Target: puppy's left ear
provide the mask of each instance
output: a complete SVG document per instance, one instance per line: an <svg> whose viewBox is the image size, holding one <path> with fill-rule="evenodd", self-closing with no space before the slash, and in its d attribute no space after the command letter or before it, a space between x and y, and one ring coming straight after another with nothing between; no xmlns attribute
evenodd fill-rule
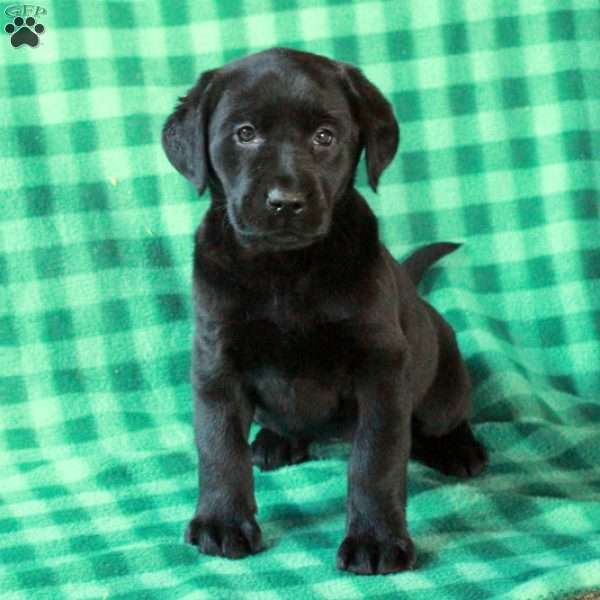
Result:
<svg viewBox="0 0 600 600"><path fill-rule="evenodd" d="M350 100L356 115L360 129L361 141L366 151L366 161L368 180L371 188L376 192L380 176L385 168L389 165L396 153L399 141L399 127L393 112L392 106L375 86L370 82L357 67L343 63L346 81L349 89Z"/></svg>
<svg viewBox="0 0 600 600"><path fill-rule="evenodd" d="M216 70L204 72L195 85L186 95L180 98L178 106L168 118L163 127L162 134L162 145L168 159L175 168L195 185L200 196L205 189L207 184L208 168L207 136L209 113L209 92Z"/></svg>

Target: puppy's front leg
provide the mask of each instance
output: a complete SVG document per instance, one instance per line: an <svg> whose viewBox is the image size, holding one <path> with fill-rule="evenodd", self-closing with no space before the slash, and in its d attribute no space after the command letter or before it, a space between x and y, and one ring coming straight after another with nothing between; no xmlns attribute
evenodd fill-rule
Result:
<svg viewBox="0 0 600 600"><path fill-rule="evenodd" d="M361 574L391 573L412 568L415 559L414 548L406 527L405 511L406 503L406 473L410 447L410 414L411 406L402 395L399 378L393 378L364 386L358 395L359 412L349 464L346 536L338 550L337 561L338 568Z"/></svg>
<svg viewBox="0 0 600 600"><path fill-rule="evenodd" d="M202 553L233 558L239 558L260 551L261 533L255 519L256 505L254 496L251 455L248 437L252 414L252 407L238 382L228 377L221 377L204 383L195 383L195 434L199 463L199 498L195 515L189 523L186 532L186 541L197 546Z"/></svg>

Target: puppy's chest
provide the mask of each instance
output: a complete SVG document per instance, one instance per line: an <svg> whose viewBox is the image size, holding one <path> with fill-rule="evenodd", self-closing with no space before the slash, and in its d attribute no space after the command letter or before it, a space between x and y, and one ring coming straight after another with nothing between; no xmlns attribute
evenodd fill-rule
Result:
<svg viewBox="0 0 600 600"><path fill-rule="evenodd" d="M302 373L318 379L331 377L331 372L348 369L361 351L360 342L356 335L356 316L339 299L331 298L329 302L303 292L300 286L294 292L289 290L283 291L274 286L267 295L259 294L252 298L246 297L246 302L233 313L226 338L230 340L229 353L239 370L248 371L258 368L269 367L289 377Z"/></svg>
<svg viewBox="0 0 600 600"><path fill-rule="evenodd" d="M289 319L285 322L263 318L240 321L228 327L227 344L226 353L236 369L245 373L268 368L288 379L302 375L316 380L331 381L332 376L350 370L356 362L360 360L364 350L350 322L345 319L337 321L307 321Z"/></svg>
<svg viewBox="0 0 600 600"><path fill-rule="evenodd" d="M353 366L360 361L363 350L353 335L352 328L347 322L326 322L305 324L301 327L282 327L273 321L256 320L237 325L228 352L229 357L255 395L257 421L280 433L323 432L346 418L345 414L352 410Z"/></svg>
<svg viewBox="0 0 600 600"><path fill-rule="evenodd" d="M318 314L309 307L294 306L293 301L283 305L280 301L276 310L271 306L266 314L257 309L248 311L243 320L238 320L228 325L226 355L230 363L255 392L258 419L265 425L282 433L296 431L316 430L336 419L345 410L341 398L351 396L352 374L356 363L360 361L362 349L357 339L350 319L329 320L326 315Z"/></svg>

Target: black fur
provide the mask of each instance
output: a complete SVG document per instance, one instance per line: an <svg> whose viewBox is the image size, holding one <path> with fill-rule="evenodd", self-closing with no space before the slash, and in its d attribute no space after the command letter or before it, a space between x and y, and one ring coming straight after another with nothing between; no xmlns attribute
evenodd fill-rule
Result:
<svg viewBox="0 0 600 600"><path fill-rule="evenodd" d="M377 222L371 209L352 185L361 150L365 149L369 184L374 188L398 148L398 127L390 104L357 68L316 55L276 48L203 74L164 125L163 145L170 162L202 192L208 183L213 202L195 236L194 273L195 328L192 377L195 400L195 436L199 457L199 499L196 513L187 528L186 539L205 553L237 558L261 549L251 464L267 469L308 460L311 440L336 435L353 441L348 470L347 529L336 560L339 568L361 573L387 573L412 568L415 558L405 519L407 462L412 448L413 456L442 472L463 477L475 475L484 468L487 454L468 426L470 381L450 326L430 305L418 297L414 284L431 263L457 247L453 244L432 244L399 265L379 241ZM247 436L253 418L263 426L251 447Z"/></svg>

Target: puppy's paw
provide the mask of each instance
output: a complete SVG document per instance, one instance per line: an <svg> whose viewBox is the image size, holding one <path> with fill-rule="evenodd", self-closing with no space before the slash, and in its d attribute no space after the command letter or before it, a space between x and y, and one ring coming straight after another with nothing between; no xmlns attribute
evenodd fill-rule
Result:
<svg viewBox="0 0 600 600"><path fill-rule="evenodd" d="M479 475L486 467L488 460L486 449L474 436L468 422L463 422L452 431L439 437L421 435L418 430L414 431L411 451L412 457L444 474L462 478L467 478Z"/></svg>
<svg viewBox="0 0 600 600"><path fill-rule="evenodd" d="M474 438L469 444L456 447L444 457L438 457L439 463L439 469L442 473L465 479L476 476L483 472L488 462L487 453L484 446Z"/></svg>
<svg viewBox="0 0 600 600"><path fill-rule="evenodd" d="M210 518L194 516L188 524L185 534L185 542L198 546L198 551L210 555L222 556L233 559L242 558L248 555L258 553L261 549L261 530L254 519L237 520L233 519Z"/></svg>
<svg viewBox="0 0 600 600"><path fill-rule="evenodd" d="M371 536L362 534L360 535L349 535L343 541L338 550L337 557L337 565L338 569L364 575L381 574L387 574L412 569L415 563L415 553L414 546L409 536L399 537L393 540L380 541Z"/></svg>
<svg viewBox="0 0 600 600"><path fill-rule="evenodd" d="M262 428L251 445L252 455L252 463L264 471L276 469L288 465L301 463L309 459L309 455L308 451L309 443L305 441L285 438L266 428Z"/></svg>

